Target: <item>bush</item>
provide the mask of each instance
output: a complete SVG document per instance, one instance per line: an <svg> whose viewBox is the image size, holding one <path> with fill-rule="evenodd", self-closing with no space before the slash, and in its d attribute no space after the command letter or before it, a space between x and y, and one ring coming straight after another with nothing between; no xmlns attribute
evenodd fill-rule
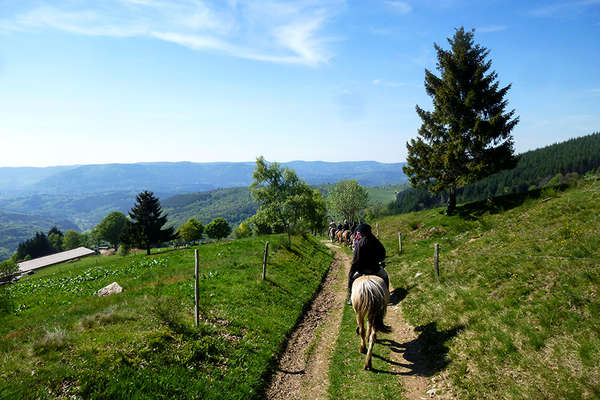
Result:
<svg viewBox="0 0 600 400"><path fill-rule="evenodd" d="M249 237L252 235L252 228L251 230L250 225L248 222L244 221L239 226L234 229L233 234L236 239L239 239Z"/></svg>
<svg viewBox="0 0 600 400"><path fill-rule="evenodd" d="M125 244L121 244L118 249L117 253L118 255L123 257L128 255L130 251L130 247L129 246Z"/></svg>
<svg viewBox="0 0 600 400"><path fill-rule="evenodd" d="M8 260L0 262L0 282L8 280L18 271L18 265L12 260Z"/></svg>

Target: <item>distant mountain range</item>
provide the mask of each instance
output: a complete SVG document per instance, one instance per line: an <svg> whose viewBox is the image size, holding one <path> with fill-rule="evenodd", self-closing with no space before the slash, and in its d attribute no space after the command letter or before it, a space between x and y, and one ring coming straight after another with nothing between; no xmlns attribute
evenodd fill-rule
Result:
<svg viewBox="0 0 600 400"><path fill-rule="evenodd" d="M87 230L93 227L112 211L127 212L134 204L136 194L143 190L151 190L160 198L164 208L169 214L169 223L178 226L192 216L200 219L205 223L216 217L226 217L231 223L236 224L255 213L257 206L250 197L248 187L252 181L255 162L194 163L188 162L160 163L113 164L49 167L45 168L25 167L0 167L0 260L9 257L19 243L33 236L36 231L47 232L51 226L56 225L61 229ZM374 186L405 183L407 179L402 170L403 163L385 164L371 161L357 162L315 162L295 161L281 164L293 169L303 179L311 185L335 183L343 179L353 178L366 186Z"/></svg>
<svg viewBox="0 0 600 400"><path fill-rule="evenodd" d="M204 191L215 189L248 186L252 181L252 176L255 166L254 162L225 162L203 163L181 162L158 162L156 163L113 164L49 167L45 168L25 167L0 167L0 198L9 198L20 195L45 194L63 195L114 192L138 192L144 190L150 190L158 193L177 194ZM281 165L294 169L299 176L310 184L334 183L344 179L353 178L363 185L368 186L403 183L408 180L402 171L403 163L386 164L372 161L349 162L293 161Z"/></svg>

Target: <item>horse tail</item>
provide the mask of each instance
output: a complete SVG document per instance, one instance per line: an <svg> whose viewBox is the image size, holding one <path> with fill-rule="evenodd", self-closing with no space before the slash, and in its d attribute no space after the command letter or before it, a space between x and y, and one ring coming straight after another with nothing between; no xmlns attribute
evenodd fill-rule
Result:
<svg viewBox="0 0 600 400"><path fill-rule="evenodd" d="M386 315L387 301L386 303L386 307L382 308L379 308L374 311L373 326L377 332L390 333L392 330L391 326L385 325L384 321L385 313Z"/></svg>
<svg viewBox="0 0 600 400"><path fill-rule="evenodd" d="M377 331L388 333L391 332L391 327L384 324L383 320L387 310L387 305L389 301L389 292L384 280L380 276L368 275L357 278L352 285L352 293L351 298L353 307L356 313L358 328L358 332L361 337L360 351L367 354L365 360L364 369L371 369L371 360L373 348L376 341L376 335ZM365 332L363 326L363 319L366 314L367 322L367 330ZM368 346L365 346L365 333L368 338Z"/></svg>

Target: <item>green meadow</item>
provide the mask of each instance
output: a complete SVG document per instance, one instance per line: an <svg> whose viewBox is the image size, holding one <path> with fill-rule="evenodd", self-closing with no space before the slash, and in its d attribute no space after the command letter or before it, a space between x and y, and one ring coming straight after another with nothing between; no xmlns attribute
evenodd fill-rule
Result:
<svg viewBox="0 0 600 400"><path fill-rule="evenodd" d="M192 248L180 250L163 250L148 257L144 255L93 257L48 268L3 289L0 335L0 399L42 399L69 398L114 399L260 399L265 389L265 381L275 366L287 334L293 329L330 266L331 253L313 238L294 237L292 246L287 248L287 238L275 235L199 246L200 325L194 326L194 252ZM95 296L96 290L116 280L124 289L123 293L104 297ZM270 240L270 255L266 281L261 280L263 251L265 240Z"/></svg>
<svg viewBox="0 0 600 400"><path fill-rule="evenodd" d="M455 394L462 399L500 398L505 399L590 399L600 397L600 183L598 175L590 175L568 187L554 187L459 206L459 215L448 217L439 209L388 217L378 221L380 235L388 254L387 268L405 317L416 329L426 365L422 366L426 376L440 375L453 384ZM394 364L387 361L393 334L378 336L383 341L375 346L374 373L361 370L364 356L358 353L352 309L347 307L330 371L331 385L329 392L332 399L353 398L372 399L403 398L402 378L391 373ZM440 277L435 276L433 258L435 242L440 246ZM403 235L403 253L398 252L398 232Z"/></svg>

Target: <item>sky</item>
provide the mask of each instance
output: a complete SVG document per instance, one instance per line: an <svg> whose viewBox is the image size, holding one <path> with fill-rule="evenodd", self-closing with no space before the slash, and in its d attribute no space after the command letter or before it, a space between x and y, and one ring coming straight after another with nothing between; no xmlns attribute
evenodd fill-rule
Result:
<svg viewBox="0 0 600 400"><path fill-rule="evenodd" d="M34 1L0 0L0 166L37 166L164 161L253 161L260 155L271 161L307 160L405 162L407 141L417 136L420 121L414 106L432 110L432 104L423 87L425 68L437 74L434 42L447 49L456 28L475 29L475 42L489 49L493 68L501 86L513 84L507 96L509 110L514 108L521 121L513 131L515 150L519 153L600 130L600 0L512 1L425 0L413 1L378 0L366 1L322 0L253 1L247 0L97 0Z"/></svg>

